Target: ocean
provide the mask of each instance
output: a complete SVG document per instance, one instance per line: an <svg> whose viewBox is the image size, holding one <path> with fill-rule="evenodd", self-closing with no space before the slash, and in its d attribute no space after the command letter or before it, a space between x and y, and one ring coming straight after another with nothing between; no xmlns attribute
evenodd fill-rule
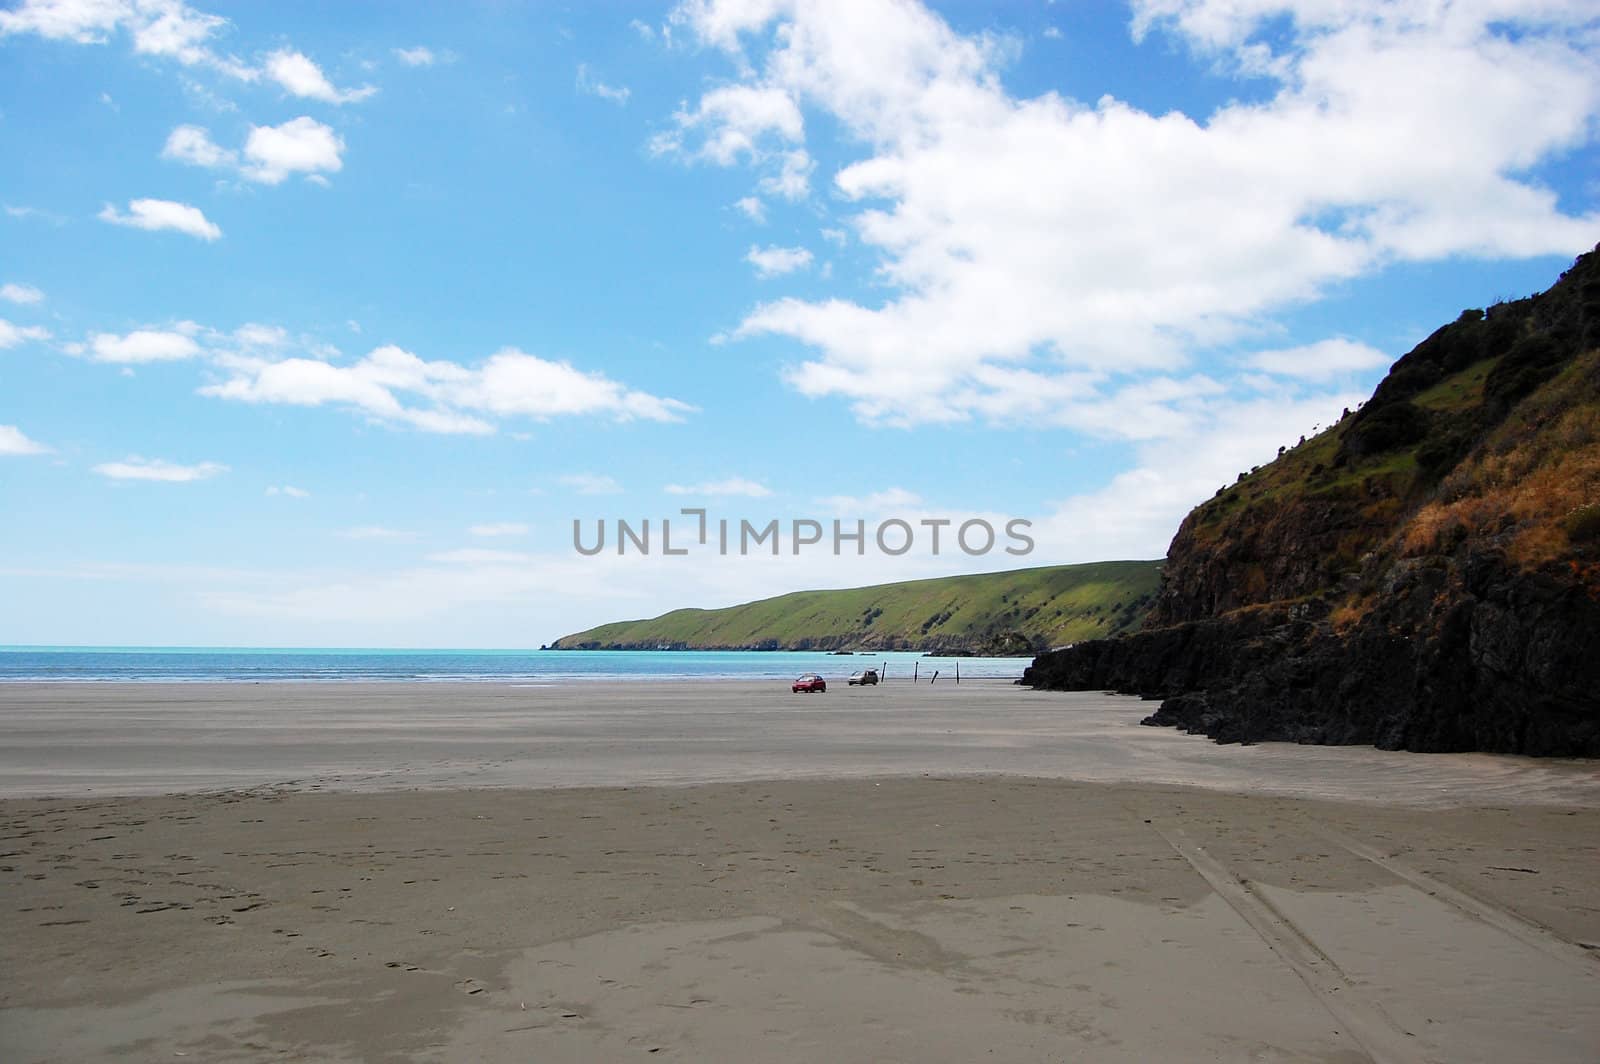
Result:
<svg viewBox="0 0 1600 1064"><path fill-rule="evenodd" d="M1017 679L1032 659L927 657L911 652L841 655L819 652L307 649L287 648L0 646L0 682L371 682L375 681L552 683L673 679L788 679L810 671L841 683L855 670L886 667L888 679L929 678L936 669L943 679L965 678Z"/></svg>

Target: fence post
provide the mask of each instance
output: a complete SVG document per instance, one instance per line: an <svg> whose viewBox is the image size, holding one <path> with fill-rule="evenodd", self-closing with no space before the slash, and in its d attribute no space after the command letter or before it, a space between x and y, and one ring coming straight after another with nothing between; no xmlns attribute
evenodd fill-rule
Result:
<svg viewBox="0 0 1600 1064"><path fill-rule="evenodd" d="M939 674L939 670L935 670L931 679L930 680L930 685L936 682Z"/></svg>

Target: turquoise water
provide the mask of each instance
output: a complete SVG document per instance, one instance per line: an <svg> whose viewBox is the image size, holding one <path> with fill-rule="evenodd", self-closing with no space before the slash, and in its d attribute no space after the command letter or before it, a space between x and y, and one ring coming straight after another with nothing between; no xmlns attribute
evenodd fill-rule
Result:
<svg viewBox="0 0 1600 1064"><path fill-rule="evenodd" d="M838 655L816 652L782 652L455 650L240 648L36 647L0 646L0 682L275 682L298 681L436 681L563 682L671 679L782 679L812 671L841 682L852 672L869 667L886 668L888 679L929 678L935 669L951 679L959 667L961 678L1019 678L1031 658L938 658L909 653Z"/></svg>

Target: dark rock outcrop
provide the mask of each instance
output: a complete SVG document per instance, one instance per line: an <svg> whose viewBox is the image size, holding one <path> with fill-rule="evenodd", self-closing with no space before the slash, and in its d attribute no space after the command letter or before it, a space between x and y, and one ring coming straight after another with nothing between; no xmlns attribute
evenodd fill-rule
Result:
<svg viewBox="0 0 1600 1064"><path fill-rule="evenodd" d="M1155 607L1143 631L1040 655L1021 681L1039 688L1113 690L1163 701L1145 723L1176 726L1229 743L1274 740L1430 751L1480 750L1551 756L1600 756L1600 535L1595 534L1600 487L1600 256L1587 254L1546 294L1481 312L1468 311L1397 362L1368 403L1314 440L1302 443L1189 514L1172 543Z"/></svg>

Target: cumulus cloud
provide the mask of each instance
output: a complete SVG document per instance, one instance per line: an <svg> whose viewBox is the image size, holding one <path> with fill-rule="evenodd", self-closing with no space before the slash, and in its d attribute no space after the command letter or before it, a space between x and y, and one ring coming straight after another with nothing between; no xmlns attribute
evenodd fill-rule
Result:
<svg viewBox="0 0 1600 1064"><path fill-rule="evenodd" d="M704 94L693 109L683 108L674 114L674 127L655 136L650 143L651 152L727 167L741 162L754 164L764 171L762 190L792 200L804 198L809 192L809 177L814 165L804 148L805 126L801 109L790 91L772 84L738 84L721 86Z"/></svg>
<svg viewBox="0 0 1600 1064"><path fill-rule="evenodd" d="M679 6L673 21L732 58L735 84L716 86L680 109L653 148L720 165L749 164L762 179L802 186L806 129L803 109L815 108L844 130L856 152L830 179L859 243L878 255L883 301L777 299L751 310L733 336L785 336L811 352L786 378L805 395L845 397L864 421L904 424L1009 416L1034 408L1037 389L1095 404L1149 375L1210 386L1187 368L1198 355L1230 345L1335 284L1403 261L1580 253L1593 243L1600 213L1568 210L1529 173L1540 164L1591 140L1600 122L1600 83L1591 12L1582 5L1440 5L1427 2L1152 0L1135 4L1134 33L1168 35L1223 73L1254 79L1254 100L1226 103L1208 114L1150 113L1116 98L1013 97L999 77L1009 46L989 36L960 34L922 5L896 0L821 5L791 1L692 0Z"/></svg>
<svg viewBox="0 0 1600 1064"><path fill-rule="evenodd" d="M179 202L155 199L137 199L129 202L127 212L120 211L111 204L106 204L97 216L102 220L117 225L153 231L170 230L186 234L209 242L217 240L223 235L221 229L207 218L199 208Z"/></svg>
<svg viewBox="0 0 1600 1064"><path fill-rule="evenodd" d="M136 54L172 59L184 66L205 66L243 80L253 80L258 72L236 59L213 50L210 42L228 24L226 19L197 10L178 0L24 0L18 7L0 12L0 37L16 34L36 34L44 38L82 44L104 44L119 30L128 34Z"/></svg>
<svg viewBox="0 0 1600 1064"><path fill-rule="evenodd" d="M601 81L592 74L586 64L579 64L577 68L576 87L580 93L597 97L619 105L626 105L631 95L631 90L625 86L614 86Z"/></svg>
<svg viewBox="0 0 1600 1064"><path fill-rule="evenodd" d="M1325 379L1348 373L1385 367L1393 361L1392 357L1366 344L1342 338L1334 338L1298 347L1257 352L1247 357L1245 362L1249 367L1275 375L1316 380Z"/></svg>
<svg viewBox="0 0 1600 1064"><path fill-rule="evenodd" d="M773 492L761 483L740 477L731 477L726 479L686 485L669 484L664 487L666 494L696 496L739 496L757 498L770 496Z"/></svg>
<svg viewBox="0 0 1600 1064"><path fill-rule="evenodd" d="M809 267L813 260L812 254L809 250L799 247L790 248L771 246L763 248L752 245L744 259L756 268L759 277L768 278L784 275Z"/></svg>
<svg viewBox="0 0 1600 1064"><path fill-rule="evenodd" d="M307 116L302 116L277 126L252 126L244 148L243 176L254 181L275 186L295 173L314 177L341 171L344 142L330 127Z"/></svg>
<svg viewBox="0 0 1600 1064"><path fill-rule="evenodd" d="M131 456L122 461L105 463L93 467L94 472L111 479L182 483L207 479L227 471L227 466L209 461L191 465L184 465L161 460Z"/></svg>
<svg viewBox="0 0 1600 1064"><path fill-rule="evenodd" d="M1337 392L1299 399L1218 400L1206 408L1184 436L1151 440L1137 448L1134 464L1100 488L1061 501L1044 517L1035 521L1034 535L1051 561L1064 562L1163 557L1173 533L1189 510L1254 466L1271 461L1280 446L1291 446L1299 436L1337 421L1343 407L1355 407L1365 395L1354 392Z"/></svg>
<svg viewBox="0 0 1600 1064"><path fill-rule="evenodd" d="M190 335L179 331L140 329L125 334L99 333L91 336L85 348L95 361L111 363L136 364L188 359L201 355L201 347Z"/></svg>
<svg viewBox="0 0 1600 1064"><path fill-rule="evenodd" d="M735 207L750 220L759 224L766 222L765 206L762 200L755 196L745 196L736 201Z"/></svg>
<svg viewBox="0 0 1600 1064"><path fill-rule="evenodd" d="M521 536L527 535L530 530L529 526L523 523L513 522L496 522L474 525L468 531L474 537L498 537Z"/></svg>
<svg viewBox="0 0 1600 1064"><path fill-rule="evenodd" d="M294 174L301 174L313 182L326 183L326 174L339 172L342 168L343 140L332 128L307 116L302 116L277 126L252 126L241 152L217 144L205 127L182 124L170 133L161 153L163 158L195 166L232 171L251 181L271 185L278 185Z"/></svg>
<svg viewBox="0 0 1600 1064"><path fill-rule="evenodd" d="M161 157L189 164L210 168L231 168L237 165L238 157L236 152L220 147L211 140L208 130L202 127L185 124L174 128L164 146Z"/></svg>
<svg viewBox="0 0 1600 1064"><path fill-rule="evenodd" d="M33 305L42 302L45 294L37 287L27 284L9 282L0 286L0 299L19 305Z"/></svg>
<svg viewBox="0 0 1600 1064"><path fill-rule="evenodd" d="M433 65L436 61L436 57L433 51L427 47L421 45L409 48L399 48L393 49L394 56L403 64L409 67L423 67Z"/></svg>
<svg viewBox="0 0 1600 1064"><path fill-rule="evenodd" d="M8 349L29 341L40 341L48 339L51 334L47 329L37 326L18 326L4 319L0 319L0 350Z"/></svg>
<svg viewBox="0 0 1600 1064"><path fill-rule="evenodd" d="M506 347L475 368L444 360L429 361L389 344L377 349L347 366L311 357L279 357L269 352L230 352L218 354L215 363L229 374L227 380L201 388L201 394L236 401L310 406L333 405L351 408L380 421L404 424L429 432L485 435L495 430L488 418L525 417L540 420L570 416L600 416L618 420L676 421L693 408L684 403L628 388L600 373L584 372L565 362L544 359Z"/></svg>
<svg viewBox="0 0 1600 1064"><path fill-rule="evenodd" d="M363 101L375 94L378 90L370 85L355 89L340 90L334 87L317 64L302 53L287 49L272 52L267 58L264 67L266 75L294 96L338 104Z"/></svg>
<svg viewBox="0 0 1600 1064"><path fill-rule="evenodd" d="M580 494L589 495L601 495L618 494L623 490L621 486L612 476L587 473L575 473L561 476L558 482Z"/></svg>
<svg viewBox="0 0 1600 1064"><path fill-rule="evenodd" d="M0 424L0 456L25 456L49 453L50 448L26 436L17 426Z"/></svg>

